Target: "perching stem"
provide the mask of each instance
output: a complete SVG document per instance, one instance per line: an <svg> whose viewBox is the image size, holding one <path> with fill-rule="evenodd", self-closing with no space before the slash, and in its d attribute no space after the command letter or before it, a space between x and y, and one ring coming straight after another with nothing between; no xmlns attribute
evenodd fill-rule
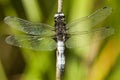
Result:
<svg viewBox="0 0 120 80"><path fill-rule="evenodd" d="M61 72L59 68L58 61L58 59L59 55L58 57L59 53L60 52L56 51L56 80L61 80ZM58 0L58 13L62 12L62 3L63 1L62 0Z"/></svg>
<svg viewBox="0 0 120 80"><path fill-rule="evenodd" d="M61 12L62 12L62 4L63 0L58 0L58 13Z"/></svg>

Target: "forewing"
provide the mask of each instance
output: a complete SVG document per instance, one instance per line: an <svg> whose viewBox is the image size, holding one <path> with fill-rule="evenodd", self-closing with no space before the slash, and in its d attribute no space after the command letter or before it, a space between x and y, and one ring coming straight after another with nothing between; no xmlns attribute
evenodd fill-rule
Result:
<svg viewBox="0 0 120 80"><path fill-rule="evenodd" d="M6 39L6 41L8 44L20 47L25 48L41 51L50 51L56 49L56 43L53 39L49 38L44 38L46 37L40 38L39 36L35 36L21 35L16 35L18 36L10 35L12 36L8 36Z"/></svg>
<svg viewBox="0 0 120 80"><path fill-rule="evenodd" d="M78 34L79 33L72 35L71 36L66 42L67 43L65 43L67 48L79 48L83 47L88 46L91 44L91 41L95 42L93 44L108 37L114 33L114 29L111 27L104 27L102 28L96 29L89 31L84 31Z"/></svg>
<svg viewBox="0 0 120 80"><path fill-rule="evenodd" d="M43 36L52 36L56 33L52 30L54 30L54 28L46 24L41 24L43 23L37 24L33 23L26 20L25 20L15 17L7 16L9 17L7 17L4 19L5 23L6 23L12 27L12 28L16 28L15 29L23 32L29 34Z"/></svg>
<svg viewBox="0 0 120 80"><path fill-rule="evenodd" d="M103 8L102 8L96 11L92 14L89 16L78 19L70 23L69 22L66 26L68 35L69 34L71 34L75 32L79 32L84 29L81 28L87 29L90 28L92 28L102 21L111 14L112 10L112 8L110 7L105 7Z"/></svg>

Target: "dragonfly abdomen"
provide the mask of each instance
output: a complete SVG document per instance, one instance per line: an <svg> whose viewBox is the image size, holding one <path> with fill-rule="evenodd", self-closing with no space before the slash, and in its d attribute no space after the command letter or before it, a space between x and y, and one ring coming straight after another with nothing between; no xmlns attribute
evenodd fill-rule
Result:
<svg viewBox="0 0 120 80"><path fill-rule="evenodd" d="M57 62L59 64L57 64L60 71L63 71L64 69L65 62L64 49L64 42L62 41L58 41L57 44L57 50L58 52L57 57L58 55Z"/></svg>

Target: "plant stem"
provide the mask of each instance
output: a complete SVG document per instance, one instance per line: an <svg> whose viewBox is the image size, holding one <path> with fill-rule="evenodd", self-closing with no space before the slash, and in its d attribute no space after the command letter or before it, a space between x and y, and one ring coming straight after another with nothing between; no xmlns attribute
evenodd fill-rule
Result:
<svg viewBox="0 0 120 80"><path fill-rule="evenodd" d="M58 0L58 13L61 12L62 12L62 4L63 0Z"/></svg>
<svg viewBox="0 0 120 80"><path fill-rule="evenodd" d="M59 68L58 61L58 59L59 55L58 57L59 53L60 52L56 51L56 80L61 80L61 75L62 73ZM62 4L63 0L58 0L58 13L62 12Z"/></svg>

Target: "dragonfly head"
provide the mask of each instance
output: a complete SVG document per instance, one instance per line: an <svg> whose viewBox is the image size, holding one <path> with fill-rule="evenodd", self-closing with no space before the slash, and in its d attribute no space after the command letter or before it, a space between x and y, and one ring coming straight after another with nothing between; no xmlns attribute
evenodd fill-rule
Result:
<svg viewBox="0 0 120 80"><path fill-rule="evenodd" d="M65 17L63 13L59 12L61 13L56 13L54 16L55 23L56 22L64 22L65 21Z"/></svg>

